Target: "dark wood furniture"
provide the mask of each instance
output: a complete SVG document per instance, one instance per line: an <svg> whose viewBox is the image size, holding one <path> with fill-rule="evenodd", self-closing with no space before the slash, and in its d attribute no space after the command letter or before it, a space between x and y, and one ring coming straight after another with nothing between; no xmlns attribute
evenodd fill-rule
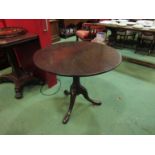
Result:
<svg viewBox="0 0 155 155"><path fill-rule="evenodd" d="M142 49L142 48L146 50L147 50L148 54L148 55L153 51L155 44L155 33L149 32L143 32L139 34L138 37L136 47L135 54L137 52L139 48Z"/></svg>
<svg viewBox="0 0 155 155"><path fill-rule="evenodd" d="M22 28L12 27L3 27L1 28L0 29L0 39L4 38L11 37L22 34L25 34L26 32L26 30ZM2 50L4 49L0 49L0 69L3 69L9 66L9 65L6 53ZM3 23L3 26L6 26L5 23ZM0 20L0 22L4 22L3 20Z"/></svg>
<svg viewBox="0 0 155 155"><path fill-rule="evenodd" d="M15 85L15 97L18 99L23 97L23 88L26 84L31 82L34 81L40 82L40 80L39 80L34 76L32 72L27 72L29 71L23 70L25 69L21 66L22 62L20 63L17 56L16 49L17 48L21 46L22 46L27 49L28 48L24 45L29 42L38 40L38 35L24 34L26 35L21 35L16 37L12 37L8 38L0 39L0 50L3 50L6 54L8 58L8 60L12 68L12 73L5 75L1 75L0 78L0 83L7 82L13 82ZM25 57L26 60L27 58L27 63L31 62L29 57ZM26 52L29 53L29 51ZM31 66L30 67L31 69Z"/></svg>
<svg viewBox="0 0 155 155"><path fill-rule="evenodd" d="M60 33L59 29L58 20L49 20L50 24L51 33L52 43L55 42L59 41L60 39Z"/></svg>
<svg viewBox="0 0 155 155"><path fill-rule="evenodd" d="M85 22L91 22L93 23L97 21L98 20L88 19L59 19L59 23L60 35L61 37L65 38L75 35L76 30L77 30L82 28L82 24Z"/></svg>
<svg viewBox="0 0 155 155"><path fill-rule="evenodd" d="M54 73L58 75L67 76L73 77L73 82L70 88L70 91L64 90L65 95L70 95L70 105L68 111L65 116L63 120L63 123L67 123L70 117L74 104L77 95L83 94L84 98L91 102L94 105L99 105L102 103L93 100L89 97L86 88L83 87L80 82L80 77L84 77L91 76L107 72L114 69L116 67L121 63L121 55L114 49L110 47L101 44L89 42L67 42L63 43L59 43L43 49L37 51L34 56L34 61L36 65L37 66L41 69L50 72Z"/></svg>
<svg viewBox="0 0 155 155"><path fill-rule="evenodd" d="M117 28L116 35L117 35L116 38L116 42L123 43L122 46L125 45L123 44L130 40L130 43L132 41L133 43L136 35L136 32L129 30L120 29L119 31Z"/></svg>
<svg viewBox="0 0 155 155"><path fill-rule="evenodd" d="M0 50L0 69L3 69L9 66L9 65L6 53L2 50Z"/></svg>
<svg viewBox="0 0 155 155"><path fill-rule="evenodd" d="M82 28L82 29L76 31L76 41L79 41L79 38L84 41L89 41L93 40L96 36L97 33L100 32L105 32L106 34L106 30L105 26L99 25L95 25L92 23L83 23Z"/></svg>
<svg viewBox="0 0 155 155"><path fill-rule="evenodd" d="M90 28L92 24L90 23L83 23L82 26L82 28L78 30L77 30L75 34L76 34L76 41L79 41L79 38L84 41L91 41L93 39L90 34Z"/></svg>

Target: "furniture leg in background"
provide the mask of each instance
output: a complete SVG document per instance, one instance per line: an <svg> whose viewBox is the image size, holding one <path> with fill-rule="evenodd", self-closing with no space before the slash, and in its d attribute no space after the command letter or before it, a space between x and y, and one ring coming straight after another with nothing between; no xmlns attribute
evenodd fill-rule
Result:
<svg viewBox="0 0 155 155"><path fill-rule="evenodd" d="M8 48L6 49L5 50L6 54L7 52L8 60L12 68L12 73L0 76L0 83L7 82L13 82L15 85L15 98L19 99L23 97L23 87L27 84L32 82L33 81L40 83L41 83L41 81L37 79L37 78L33 76L33 73L24 71L23 69L19 68L15 53L14 53L13 49Z"/></svg>
<svg viewBox="0 0 155 155"><path fill-rule="evenodd" d="M0 78L0 83L9 82L13 82L15 85L15 98L19 99L23 97L23 89L25 85L30 84L43 84L43 82L39 76L36 76L34 75L36 67L32 64L31 65L33 52L37 49L39 49L37 35L32 35L26 34L28 35L20 35L22 36L8 38L0 39L0 46L1 50L5 52L7 56L8 60L9 63L12 69L12 72L9 74L1 75ZM25 52L25 56L22 57L25 59L20 59L20 54L24 54ZM29 65L29 69L25 68L24 63L25 62L28 67ZM30 44L33 45L31 48ZM22 47L25 49L20 49ZM17 52L16 50L17 48Z"/></svg>

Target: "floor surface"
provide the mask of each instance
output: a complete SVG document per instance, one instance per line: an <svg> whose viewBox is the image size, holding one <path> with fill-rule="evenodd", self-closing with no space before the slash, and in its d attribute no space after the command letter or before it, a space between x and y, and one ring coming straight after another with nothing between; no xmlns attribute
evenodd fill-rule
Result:
<svg viewBox="0 0 155 155"><path fill-rule="evenodd" d="M117 134L121 135L125 134L129 135L131 134L135 135L144 134L150 135L155 134L155 71L152 69L123 61L117 69L107 73L91 77L81 78L81 82L88 90L91 97L101 100L103 104L100 106L94 106L85 100L82 96L78 96L76 102L70 121L65 125L62 124L62 119L68 108L69 102L69 97L64 96L63 90L70 87L72 80L71 78L63 77L58 77L61 81L61 89L56 95L50 96L43 96L40 92L40 86L36 86L26 87L24 90L24 98L19 100L14 98L14 88L13 84L0 84L0 134L15 135L24 134L44 134L61 135L70 134L99 135L103 134L110 135ZM54 92L58 88L58 84L54 88L48 89L44 88L44 92L49 94ZM8 69L0 72L0 74L10 71Z"/></svg>

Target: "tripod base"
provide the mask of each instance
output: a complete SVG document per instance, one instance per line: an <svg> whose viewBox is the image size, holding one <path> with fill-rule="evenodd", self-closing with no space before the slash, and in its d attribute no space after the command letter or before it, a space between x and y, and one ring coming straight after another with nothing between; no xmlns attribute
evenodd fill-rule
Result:
<svg viewBox="0 0 155 155"><path fill-rule="evenodd" d="M65 90L64 93L64 94L68 96L69 94L70 96L70 103L68 111L65 116L63 120L64 125L65 124L69 121L72 110L75 102L76 96L82 94L86 100L87 100L93 104L94 105L101 105L101 102L95 101L89 97L88 93L86 89L86 88L83 87L80 83L80 78L78 77L73 77L73 82L70 88L70 91Z"/></svg>

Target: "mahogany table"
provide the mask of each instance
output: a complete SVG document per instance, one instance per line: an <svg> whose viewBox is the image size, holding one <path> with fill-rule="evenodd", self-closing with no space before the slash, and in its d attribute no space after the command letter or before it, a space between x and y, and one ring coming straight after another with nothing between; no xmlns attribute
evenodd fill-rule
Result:
<svg viewBox="0 0 155 155"><path fill-rule="evenodd" d="M73 82L70 88L70 91L64 90L65 95L70 95L70 103L68 111L65 116L63 120L63 124L67 123L70 117L74 104L77 95L81 94L85 97L84 98L91 102L94 105L99 105L102 103L93 100L89 97L86 88L83 87L80 83L80 77L84 77L91 76L99 74L104 73L113 69L118 66L121 62L122 59L120 54L114 49L108 46L103 45L101 44L90 42L67 42L63 43L59 43L48 47L37 51L34 56L34 62L36 66L43 70L54 73L58 75L64 76L73 77Z"/></svg>
<svg viewBox="0 0 155 155"><path fill-rule="evenodd" d="M7 54L8 60L12 68L12 73L5 75L1 75L0 78L0 83L5 82L13 82L15 85L15 97L18 99L23 97L23 88L26 84L31 82L33 81L37 81L37 83L39 83L41 82L40 79L38 81L37 79L32 73L24 71L23 69L19 67L16 55L13 49L15 47L24 43L38 39L38 35L30 34L24 34L26 35L15 36L17 37L4 38L0 38L0 49L2 49Z"/></svg>

